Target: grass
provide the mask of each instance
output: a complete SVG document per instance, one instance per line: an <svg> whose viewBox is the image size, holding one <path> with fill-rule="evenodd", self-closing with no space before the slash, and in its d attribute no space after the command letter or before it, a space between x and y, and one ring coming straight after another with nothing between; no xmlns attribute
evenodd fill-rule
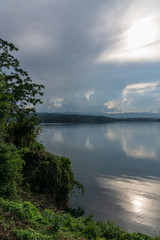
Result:
<svg viewBox="0 0 160 240"><path fill-rule="evenodd" d="M118 227L112 222L103 222L101 221L97 222L93 221L92 216L75 218L68 213L61 212L57 212L50 209L39 210L35 205L28 201L16 200L18 201L11 201L0 198L0 239L15 240L51 240L55 239L59 240L64 239L76 239L83 240L88 239L111 240L160 240L160 237L153 237L149 236L139 233L135 233L131 234L126 232L122 229Z"/></svg>

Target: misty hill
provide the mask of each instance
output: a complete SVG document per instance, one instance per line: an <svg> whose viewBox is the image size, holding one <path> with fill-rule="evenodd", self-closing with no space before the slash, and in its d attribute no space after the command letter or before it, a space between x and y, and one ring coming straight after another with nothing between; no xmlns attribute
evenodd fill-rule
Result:
<svg viewBox="0 0 160 240"><path fill-rule="evenodd" d="M138 112L127 112L123 113L111 113L103 114L103 116L105 116L113 118L143 118L156 119L160 119L160 113L156 113L144 112L136 113Z"/></svg>

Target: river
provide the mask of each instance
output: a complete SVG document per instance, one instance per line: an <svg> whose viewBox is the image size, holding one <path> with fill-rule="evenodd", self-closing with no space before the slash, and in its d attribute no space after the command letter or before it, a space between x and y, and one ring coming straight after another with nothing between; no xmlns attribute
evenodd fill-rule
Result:
<svg viewBox="0 0 160 240"><path fill-rule="evenodd" d="M86 216L93 213L95 220L110 220L129 232L140 232L153 235L160 235L160 123L156 122L145 123L121 122L120 123L100 124L85 124L81 125L63 124L41 124L43 131L38 139L45 145L46 150L56 155L69 157L75 174L75 178L85 186L85 195L72 196L70 204L74 207L80 205L84 207Z"/></svg>

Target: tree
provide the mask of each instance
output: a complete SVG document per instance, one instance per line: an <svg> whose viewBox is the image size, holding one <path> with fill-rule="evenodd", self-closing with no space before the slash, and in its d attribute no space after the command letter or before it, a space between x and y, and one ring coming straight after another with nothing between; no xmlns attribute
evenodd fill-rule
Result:
<svg viewBox="0 0 160 240"><path fill-rule="evenodd" d="M12 138L16 127L16 134L21 131L18 131L18 127L21 128L21 123L25 121L29 121L30 118L36 117L35 110L35 105L38 103L42 103L40 98L36 96L43 96L42 90L44 86L39 84L33 83L27 72L20 68L20 63L11 53L14 51L18 51L18 48L15 47L14 44L8 42L0 39L0 115L1 127L3 130L3 135L9 131L10 135L10 139L14 139L19 136L16 135ZM34 128L32 125L32 133L36 131L34 124ZM19 139L19 144L22 141ZM27 129L30 131L30 127ZM28 140L26 139L25 143ZM35 119L34 122L35 124Z"/></svg>
<svg viewBox="0 0 160 240"><path fill-rule="evenodd" d="M31 144L36 143L37 125L35 106L37 103L41 103L39 96L43 95L42 91L43 85L33 83L27 72L20 68L20 63L11 53L18 50L13 44L0 39L0 192L1 196L5 196L15 194L17 193L17 188L21 183L23 179L22 170L24 162L23 157L23 147L27 147Z"/></svg>
<svg viewBox="0 0 160 240"><path fill-rule="evenodd" d="M1 143L4 132L5 124L4 125L5 121L5 120L7 116L9 103L9 97L6 93L6 85L3 77L2 76L1 74L0 77L0 143Z"/></svg>
<svg viewBox="0 0 160 240"><path fill-rule="evenodd" d="M31 190L42 193L47 194L49 193L51 197L55 199L57 205L61 205L65 206L68 202L69 194L74 185L82 187L77 181L75 181L73 172L71 168L71 163L68 159L55 156L46 152L42 144L36 142L36 138L38 131L35 107L36 103L41 103L39 96L43 95L42 91L43 85L33 83L27 72L20 68L20 63L11 53L18 50L13 44L0 39L0 132L1 136L0 143L0 196L10 196L18 193L18 188L23 187L28 187L31 183Z"/></svg>

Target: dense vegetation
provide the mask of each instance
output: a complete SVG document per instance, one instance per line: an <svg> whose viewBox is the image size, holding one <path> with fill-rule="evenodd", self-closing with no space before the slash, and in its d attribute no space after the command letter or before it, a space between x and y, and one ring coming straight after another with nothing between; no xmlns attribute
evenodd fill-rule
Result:
<svg viewBox="0 0 160 240"><path fill-rule="evenodd" d="M41 211L30 202L24 201L9 201L0 199L0 239L13 239L26 240L42 240L65 239L77 239L82 240L89 239L110 240L108 239L117 240L159 240L160 237L150 237L144 234L136 233L130 234L121 229L110 222L105 223L103 222L96 222L92 220L92 216L75 218L68 213L58 212L48 209Z"/></svg>
<svg viewBox="0 0 160 240"><path fill-rule="evenodd" d="M38 118L41 123L74 123L72 124L81 123L107 123L112 122L115 120L113 119L108 117L100 116L83 115L73 114L67 114L49 113L38 113Z"/></svg>
<svg viewBox="0 0 160 240"><path fill-rule="evenodd" d="M35 110L35 105L42 102L39 97L43 95L42 90L44 85L33 83L27 72L20 68L20 63L11 53L18 50L13 44L0 39L0 195L4 197L14 197L18 196L20 191L25 189L34 193L49 195L56 206L64 208L68 205L69 195L74 186L82 187L74 178L73 172L71 168L71 163L69 159L56 156L45 151L44 146L36 141L36 137L41 129L37 125L38 122Z"/></svg>
<svg viewBox="0 0 160 240"><path fill-rule="evenodd" d="M37 125L38 122L35 110L35 105L41 102L39 96L43 95L42 90L44 85L39 85L32 82L27 72L20 68L20 63L11 53L18 50L13 44L0 39L0 198L0 239L17 240L74 239L130 239L134 239L138 240L143 239L147 240L152 239L160 239L160 238L154 238L141 234L129 234L112 223L96 222L92 220L92 216L86 217L78 217L78 212L71 211L76 217L71 216L71 214L63 211L68 207L70 192L76 186L83 191L83 186L75 180L70 160L64 157L58 157L44 150L44 146L36 141L36 137L41 129ZM86 117L85 121L98 121L94 118ZM101 117L101 123L105 119Z"/></svg>

